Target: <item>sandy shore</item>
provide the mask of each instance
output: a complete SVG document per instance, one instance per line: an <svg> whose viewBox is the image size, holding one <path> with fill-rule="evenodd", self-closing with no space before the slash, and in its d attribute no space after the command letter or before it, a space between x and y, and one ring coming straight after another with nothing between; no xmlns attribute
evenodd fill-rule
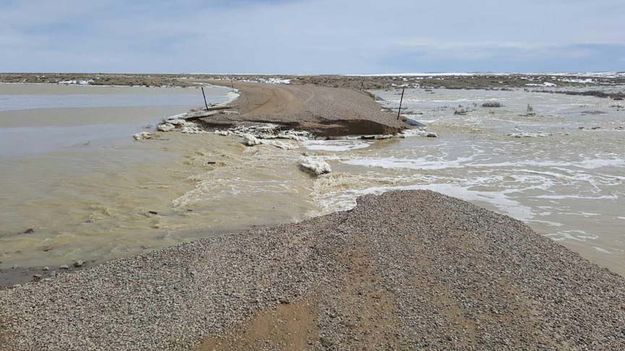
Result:
<svg viewBox="0 0 625 351"><path fill-rule="evenodd" d="M545 237L536 234L521 222L430 191L388 193L360 198L357 208L299 223L254 229L238 234L224 234L131 258L113 261L41 283L30 283L0 292L0 350L84 350L369 349L581 349L619 350L625 348L625 279L593 264Z"/></svg>
<svg viewBox="0 0 625 351"><path fill-rule="evenodd" d="M206 127L229 127L242 122L267 122L283 125L289 128L309 131L319 136L368 135L379 134L395 134L408 127L402 120L398 120L397 114L384 110L375 101L371 95L366 92L348 88L335 88L308 84L304 85L283 85L254 83L220 80L214 80L211 84L233 87L239 90L241 96L230 105L236 113L224 112L199 119Z"/></svg>

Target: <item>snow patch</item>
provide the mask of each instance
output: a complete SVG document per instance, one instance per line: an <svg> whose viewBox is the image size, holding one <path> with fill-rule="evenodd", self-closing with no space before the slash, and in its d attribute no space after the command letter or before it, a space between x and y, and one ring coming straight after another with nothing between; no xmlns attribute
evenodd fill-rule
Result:
<svg viewBox="0 0 625 351"><path fill-rule="evenodd" d="M310 157L301 157L299 165L301 169L316 176L329 173L331 172L331 168L329 164L321 159L317 159Z"/></svg>
<svg viewBox="0 0 625 351"><path fill-rule="evenodd" d="M58 84L65 85L89 85L95 81L92 79L89 80L71 80L59 81Z"/></svg>
<svg viewBox="0 0 625 351"><path fill-rule="evenodd" d="M141 132L133 135L133 138L137 141L145 140L154 138L153 137L153 134L149 132Z"/></svg>

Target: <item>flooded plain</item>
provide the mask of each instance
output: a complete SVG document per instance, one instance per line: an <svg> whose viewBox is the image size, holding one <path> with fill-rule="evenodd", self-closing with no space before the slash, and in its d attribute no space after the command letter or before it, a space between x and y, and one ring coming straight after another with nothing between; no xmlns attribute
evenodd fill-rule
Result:
<svg viewBox="0 0 625 351"><path fill-rule="evenodd" d="M208 233L194 230L207 227L212 231L235 230L251 225L301 220L307 201L296 202L293 198L305 199L304 195L280 198L299 190L288 188L287 182L305 177L295 168L274 178L271 167L245 168L250 159L271 158L274 165L280 162L280 155L268 149L268 155L247 150L238 140L209 134L193 135L171 133L159 135L153 140L137 142L130 136L141 131L151 131L162 118L184 112L203 103L200 90L188 88L91 87L5 84L0 86L0 221L0 268L71 264L74 260L98 261L125 256L198 238ZM223 103L233 98L231 90L215 87L206 90L210 103ZM258 193L267 195L274 205L259 204Z"/></svg>
<svg viewBox="0 0 625 351"><path fill-rule="evenodd" d="M461 198L525 222L539 233L556 240L594 262L625 275L625 107L611 99L528 92L521 89L508 91L407 89L404 114L422 124L439 137L425 137L423 132L406 133L406 137L383 140L308 140L288 151L268 144L245 148L238 137L207 134L158 133L155 139L135 143L130 137L135 132L152 129L161 118L183 112L200 104L196 89L112 88L112 92L101 93L93 87L52 87L51 92L0 90L0 101L12 101L0 107L0 223L0 268L67 264L74 260L101 260L129 255L202 237L214 232L243 229L250 226L295 221L353 207L357 196L397 189L429 189ZM303 152L330 162L333 172L315 179L297 168L297 162ZM399 91L374 91L383 106L395 109L399 103ZM232 98L227 89L217 88L208 94L215 104ZM36 108L28 108L28 99L34 100ZM117 97L107 102L106 93ZM76 88L80 93L59 90ZM76 94L90 96L83 101ZM36 96L59 94L52 98Z"/></svg>
<svg viewBox="0 0 625 351"><path fill-rule="evenodd" d="M436 133L439 138L411 137L398 141L380 141L368 147L325 156L332 161L335 172L315 184L316 199L323 211L330 212L340 208L350 208L358 195L397 189L428 189L464 199L523 221L538 232L559 242L597 263L625 275L625 108L616 100L522 91L446 90L411 89L406 91L404 102L406 116L426 124L427 131ZM383 105L395 109L399 104L399 91L376 91Z"/></svg>

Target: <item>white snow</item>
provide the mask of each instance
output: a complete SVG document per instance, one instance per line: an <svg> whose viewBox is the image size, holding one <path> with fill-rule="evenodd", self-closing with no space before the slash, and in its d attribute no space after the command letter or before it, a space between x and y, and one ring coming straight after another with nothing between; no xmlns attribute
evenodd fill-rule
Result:
<svg viewBox="0 0 625 351"><path fill-rule="evenodd" d="M299 164L300 168L307 172L317 176L324 174L330 173L331 169L330 165L326 162L322 160L309 157L302 157Z"/></svg>
<svg viewBox="0 0 625 351"><path fill-rule="evenodd" d="M252 146L259 145L262 143L261 142L258 138L251 134L250 134L247 133L242 135L243 139L243 144L247 146Z"/></svg>
<svg viewBox="0 0 625 351"><path fill-rule="evenodd" d="M133 135L133 138L137 141L145 140L148 139L152 139L153 136L152 133L148 132L141 132Z"/></svg>
<svg viewBox="0 0 625 351"><path fill-rule="evenodd" d="M90 80L73 80L59 81L58 84L71 85L88 85L94 82L91 78Z"/></svg>
<svg viewBox="0 0 625 351"><path fill-rule="evenodd" d="M176 128L173 124L169 123L162 123L157 126L157 130L163 132L168 132L172 131Z"/></svg>

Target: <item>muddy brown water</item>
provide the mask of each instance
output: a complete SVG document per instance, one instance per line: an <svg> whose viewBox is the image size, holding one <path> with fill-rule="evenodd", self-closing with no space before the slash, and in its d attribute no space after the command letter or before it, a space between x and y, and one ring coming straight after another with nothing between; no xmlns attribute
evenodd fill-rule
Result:
<svg viewBox="0 0 625 351"><path fill-rule="evenodd" d="M268 145L246 148L238 138L206 134L161 133L157 139L134 143L129 135L155 124L164 116L180 113L196 105L197 92L192 89L164 89L3 85L0 89L0 98L6 107L10 101L13 107L0 112L0 179L3 185L0 191L0 268L71 264L75 260L100 262L199 238L218 231L234 231L256 225L299 221L313 216L351 208L359 195L397 189L429 189L455 196L524 221L540 234L550 237L596 263L625 275L625 179L624 110L614 101L592 97L510 91L406 90L405 114L425 124L438 138L411 137L377 141L360 140L312 141L297 144L295 150L283 150ZM316 179L300 171L296 165L303 151L330 162L334 172ZM400 91L375 91L385 107L396 108ZM227 88L212 92L216 101L227 100ZM482 103L500 101L502 108L483 108ZM535 115L527 116L527 104L532 105ZM10 145L6 135L18 135ZM37 109L28 108L29 101L37 103Z"/></svg>
<svg viewBox="0 0 625 351"><path fill-rule="evenodd" d="M304 196L310 177L300 172L295 165L298 153L282 153L271 148L247 149L235 138L225 138L211 134L189 135L178 133L163 133L156 139L143 142L132 141L131 134L151 129L164 117L187 111L202 97L195 89L138 88L124 87L86 87L43 85L9 85L0 85L0 99L3 103L0 113L0 214L0 268L71 265L76 260L100 262L111 258L127 256L197 238L207 234L196 229L209 227L211 231L238 230L256 224L268 224L301 220L311 206ZM227 102L229 89L215 88L206 90L212 102Z"/></svg>

